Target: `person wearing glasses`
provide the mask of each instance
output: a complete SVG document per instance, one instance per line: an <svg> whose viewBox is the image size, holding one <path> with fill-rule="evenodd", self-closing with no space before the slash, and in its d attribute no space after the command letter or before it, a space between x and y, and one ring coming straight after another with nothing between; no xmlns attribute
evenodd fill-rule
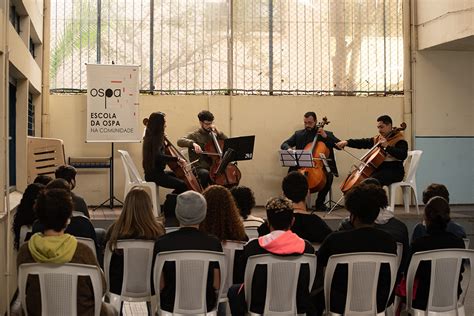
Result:
<svg viewBox="0 0 474 316"><path fill-rule="evenodd" d="M213 161L209 155L204 154L206 144L212 142L211 132L215 133L217 140L223 140L228 138L225 134L217 130L214 124L214 116L210 111L204 110L198 113L198 116L200 127L186 136L177 141L178 146L188 148L189 158L190 162L196 161L195 166L197 175L203 189L207 187L210 183L209 172Z"/></svg>

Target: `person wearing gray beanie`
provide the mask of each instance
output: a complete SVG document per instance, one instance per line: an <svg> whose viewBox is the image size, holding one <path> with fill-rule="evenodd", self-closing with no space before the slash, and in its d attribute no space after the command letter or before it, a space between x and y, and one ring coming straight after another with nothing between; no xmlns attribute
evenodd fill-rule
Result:
<svg viewBox="0 0 474 316"><path fill-rule="evenodd" d="M181 226L199 225L206 217L207 205L205 198L200 193L193 191L186 191L186 192L179 194L177 198L175 213L178 220Z"/></svg>

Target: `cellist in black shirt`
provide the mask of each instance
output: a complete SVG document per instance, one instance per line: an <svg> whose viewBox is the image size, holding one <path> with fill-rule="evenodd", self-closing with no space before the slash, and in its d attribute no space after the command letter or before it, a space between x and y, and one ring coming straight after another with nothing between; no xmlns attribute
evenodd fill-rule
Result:
<svg viewBox="0 0 474 316"><path fill-rule="evenodd" d="M402 181L404 177L404 170L403 161L407 158L408 150L408 143L405 141L403 133L399 131L393 135L388 139L384 138L392 131L392 120L388 115L384 115L377 118L377 127L380 134L372 138L350 139L338 142L336 146L342 149L346 146L361 149L367 149L372 148L377 142L387 155L382 163L370 177L378 180L382 186L389 185L396 182Z"/></svg>
<svg viewBox="0 0 474 316"><path fill-rule="evenodd" d="M304 129L296 131L290 138L284 141L281 145L281 150L287 150L291 148L298 150L304 149L306 145L312 142L318 133L320 137L318 141L322 141L328 148L330 153L328 159L328 164L332 173L326 173L326 183L323 189L318 192L318 196L315 205L315 210L326 212L330 210L324 205L326 196L330 190L333 180L333 175L337 177L338 173L333 148L340 149L336 147L336 143L340 141L331 131L325 131L321 126L318 130L316 127L317 117L315 112L308 112L304 114ZM296 167L290 167L289 172L299 169Z"/></svg>

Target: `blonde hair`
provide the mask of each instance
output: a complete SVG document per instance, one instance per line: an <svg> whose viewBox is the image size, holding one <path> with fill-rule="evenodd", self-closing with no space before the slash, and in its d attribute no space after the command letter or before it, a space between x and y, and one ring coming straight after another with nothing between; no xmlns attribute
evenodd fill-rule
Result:
<svg viewBox="0 0 474 316"><path fill-rule="evenodd" d="M117 240L124 239L136 239L155 240L165 233L163 225L154 218L152 203L149 196L146 191L141 188L135 187L130 190L125 199L122 211L119 217L108 229L106 238L109 242L109 246L112 251L116 248Z"/></svg>

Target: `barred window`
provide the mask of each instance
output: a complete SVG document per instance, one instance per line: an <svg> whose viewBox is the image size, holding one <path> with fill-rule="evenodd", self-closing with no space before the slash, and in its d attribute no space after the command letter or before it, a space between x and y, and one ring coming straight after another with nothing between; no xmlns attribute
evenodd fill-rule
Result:
<svg viewBox="0 0 474 316"><path fill-rule="evenodd" d="M29 93L28 96L28 121L27 132L28 136L35 136L35 106L33 103L33 95Z"/></svg>
<svg viewBox="0 0 474 316"><path fill-rule="evenodd" d="M141 90L166 94L182 93L307 94L355 95L362 94L403 94L403 55L402 0L233 0L52 0L51 37L51 86L53 91L86 90L85 63L137 64L141 66Z"/></svg>

